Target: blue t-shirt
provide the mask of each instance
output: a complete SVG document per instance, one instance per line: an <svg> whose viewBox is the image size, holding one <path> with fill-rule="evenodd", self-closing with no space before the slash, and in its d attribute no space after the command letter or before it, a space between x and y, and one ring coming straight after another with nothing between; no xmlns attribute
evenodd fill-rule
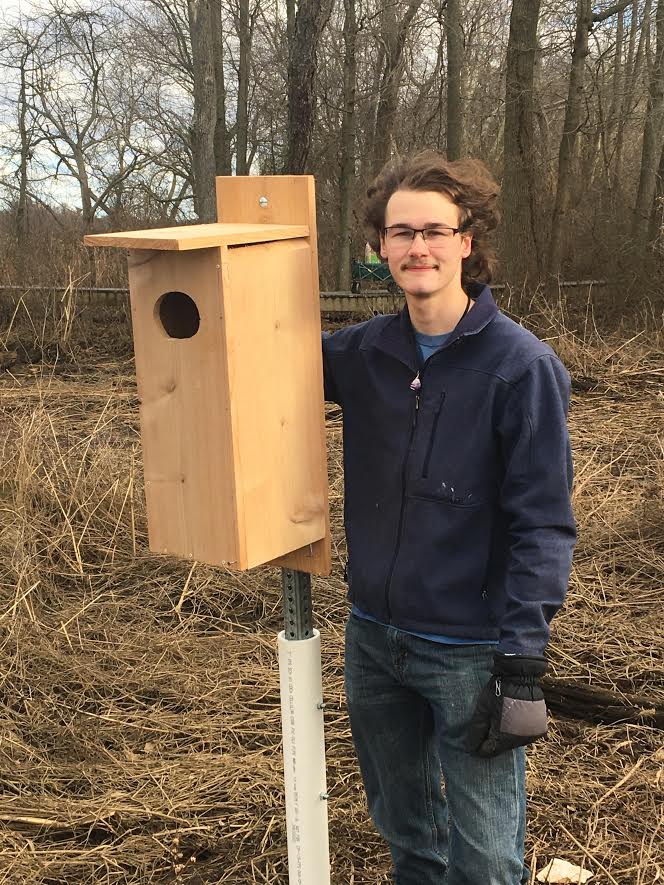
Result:
<svg viewBox="0 0 664 885"><path fill-rule="evenodd" d="M452 333L450 332L437 335L427 335L415 330L415 336L420 360L422 365L431 355L445 343Z"/></svg>
<svg viewBox="0 0 664 885"><path fill-rule="evenodd" d="M420 359L422 365L433 353L443 345L452 333L445 333L437 335L427 335L415 330L415 336ZM432 634L407 630L401 631L436 643L456 645L490 645L495 644L494 640L487 640L455 637L444 635ZM356 616L385 626L389 626L370 615L362 611L353 604L352 613Z"/></svg>
<svg viewBox="0 0 664 885"><path fill-rule="evenodd" d="M441 644L454 645L495 645L497 641L491 640L455 637L452 636L426 633L395 627L399 631ZM393 625L389 625L358 609L354 604L350 612L360 618L388 627Z"/></svg>

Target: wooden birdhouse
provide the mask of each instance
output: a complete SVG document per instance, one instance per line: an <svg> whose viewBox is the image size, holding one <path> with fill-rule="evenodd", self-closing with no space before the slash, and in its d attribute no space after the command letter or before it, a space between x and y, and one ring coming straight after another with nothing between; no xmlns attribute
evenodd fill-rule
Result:
<svg viewBox="0 0 664 885"><path fill-rule="evenodd" d="M329 574L330 554L314 182L311 176L217 177L218 223L85 236L86 245L129 248L129 274L150 550L242 570L264 563L320 574Z"/></svg>

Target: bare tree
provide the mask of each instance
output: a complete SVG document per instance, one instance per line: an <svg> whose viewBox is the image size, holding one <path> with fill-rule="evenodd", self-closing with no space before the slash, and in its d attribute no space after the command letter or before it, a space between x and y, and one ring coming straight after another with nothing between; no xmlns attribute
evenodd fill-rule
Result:
<svg viewBox="0 0 664 885"><path fill-rule="evenodd" d="M644 129L639 181L632 226L632 236L638 245L643 245L647 242L648 228L653 207L656 185L656 178L664 144L664 2L658 1L656 11L656 42L655 51L650 70L648 99Z"/></svg>
<svg viewBox="0 0 664 885"><path fill-rule="evenodd" d="M288 103L287 154L284 172L299 174L307 170L315 120L314 116L316 103L315 85L317 66L317 53L320 37L331 10L332 0L300 0L295 17L293 40L288 62Z"/></svg>
<svg viewBox="0 0 664 885"><path fill-rule="evenodd" d="M576 21L576 30L573 50L565 117L559 153L556 197L552 216L547 269L549 274L559 275L566 232L566 223L571 201L573 185L573 167L575 159L578 130L582 121L584 110L585 65L588 52L588 40L592 19L591 0L577 0Z"/></svg>
<svg viewBox="0 0 664 885"><path fill-rule="evenodd" d="M289 55L292 54L294 48L296 12L297 5L296 0L286 0L287 22L287 46Z"/></svg>
<svg viewBox="0 0 664 885"><path fill-rule="evenodd" d="M422 0L406 0L402 18L397 18L394 4L385 4L382 11L381 36L383 47L384 66L382 71L373 145L373 173L376 174L385 164L389 158L397 112L403 65L404 52L410 27L422 4Z"/></svg>
<svg viewBox="0 0 664 885"><path fill-rule="evenodd" d="M124 76L124 102L116 102L117 90L111 87L120 63L120 44L116 42L114 22L94 11L56 9L37 20L40 38L33 42L33 58L27 106L38 129L41 142L49 148L55 160L55 177L63 173L77 184L81 205L81 227L88 230L99 210L113 215L113 197L142 166L144 159L131 140L131 133L136 122L136 108L131 97L131 79Z"/></svg>
<svg viewBox="0 0 664 885"><path fill-rule="evenodd" d="M224 65L224 52L222 7L221 0L211 0L210 4L212 24L213 54L216 106L216 117L214 139L215 170L217 175L230 175L232 167L231 158L230 138L226 118L226 87Z"/></svg>
<svg viewBox="0 0 664 885"><path fill-rule="evenodd" d="M257 19L261 11L260 0L250 5L249 0L234 0L231 7L239 48L236 66L237 89L235 135L236 174L245 175L249 172L248 153L249 127L249 98L252 69L252 45Z"/></svg>
<svg viewBox="0 0 664 885"><path fill-rule="evenodd" d="M341 137L340 194L339 241L337 253L337 262L335 286L337 290L349 290L350 284L352 196L355 170L356 85L357 75L357 29L356 0L344 0L345 17L343 30L344 48L343 87L343 115Z"/></svg>
<svg viewBox="0 0 664 885"><path fill-rule="evenodd" d="M192 146L192 167L194 186L194 203L196 214L201 222L216 221L215 176L216 169L214 147L217 118L217 103L215 75L213 30L215 25L210 0L188 0L188 9L193 63L194 109L191 134Z"/></svg>
<svg viewBox="0 0 664 885"><path fill-rule="evenodd" d="M575 181L574 167L576 161L578 137L585 113L585 86L586 60L589 53L589 36L592 25L599 23L623 11L633 0L624 0L601 12L592 14L592 0L577 0L576 26L563 131L559 152L556 197L552 216L547 265L549 275L559 276L564 258L564 247L567 230L567 222ZM597 129L597 137L601 137L601 130Z"/></svg>
<svg viewBox="0 0 664 885"><path fill-rule="evenodd" d="M195 171L194 148L200 161L201 147L196 130L203 124L203 149L208 152L207 167L208 182L212 182L209 164L209 131L213 126L214 173L231 174L231 137L226 120L226 90L224 64L224 10L221 0L211 0L200 11L199 25L208 20L208 28L203 27L202 40L192 39L192 22L188 0L141 0L137 4L122 0L121 13L128 22L126 42L136 70L145 69L144 58L151 59L141 101L141 111L145 120L150 120L150 138L143 141L143 150L149 160L149 179L142 182L146 199L159 205L168 220L172 220L191 205ZM207 218L215 218L210 196L213 191L213 183L207 186ZM200 115L206 89L208 106L204 116ZM214 79L214 99L210 81L210 52ZM199 209L196 195L195 212Z"/></svg>
<svg viewBox="0 0 664 885"><path fill-rule="evenodd" d="M447 55L447 157L451 160L459 159L463 152L463 114L462 91L462 78L464 47L461 5L459 0L447 0L445 16Z"/></svg>
<svg viewBox="0 0 664 885"><path fill-rule="evenodd" d="M538 279L542 256L550 272L585 273L617 252L611 235L622 218L630 221L635 202L656 234L663 196L664 162L658 112L659 37L655 40L657 0L405 0L400 5L389 0L113 0L101 8L91 0L45 0L47 12L30 16L35 25L12 56L6 50L9 25L0 23L0 60L12 65L8 85L0 86L4 122L0 182L14 237L25 242L28 205L41 199L58 217L58 199L78 204L80 224L163 224L194 217L214 219L214 174L311 171L317 177L323 284L347 287L351 253L352 203L362 184L395 152L411 152L434 145L452 157L468 154L481 157L504 180L505 238L502 254L509 282ZM546 207L552 206L552 235L541 255L549 225ZM565 234L573 217L575 250ZM19 51L27 53L22 71Z"/></svg>
<svg viewBox="0 0 664 885"><path fill-rule="evenodd" d="M30 173L33 154L39 142L37 131L37 122L30 109L30 84L32 77L33 57L35 42L39 40L39 33L33 34L29 22L22 22L16 27L9 28L2 42L2 58L0 63L8 82L14 83L18 89L13 98L15 105L13 116L16 120L18 137L8 148L8 152L17 158L16 177L18 183L10 188L15 195L15 223L14 227L16 243L15 264L16 275L19 280L23 279L28 247L28 234L29 226L28 209L30 198Z"/></svg>
<svg viewBox="0 0 664 885"><path fill-rule="evenodd" d="M507 280L517 286L526 280L532 283L539 278L539 246L536 231L533 108L534 71L540 0L513 0L507 58L505 111L503 201L504 215L504 260Z"/></svg>
<svg viewBox="0 0 664 885"><path fill-rule="evenodd" d="M612 184L615 189L622 186L625 137L632 114L641 97L637 88L641 69L643 65L645 56L646 35L650 14L651 0L646 0L641 20L639 13L639 0L633 0L629 16L630 22L627 57L625 64L624 81L619 113L615 147L613 153L613 171Z"/></svg>

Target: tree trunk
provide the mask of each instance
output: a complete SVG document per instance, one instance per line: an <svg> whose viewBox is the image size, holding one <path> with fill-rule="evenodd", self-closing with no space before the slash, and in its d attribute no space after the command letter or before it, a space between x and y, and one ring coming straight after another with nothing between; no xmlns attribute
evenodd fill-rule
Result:
<svg viewBox="0 0 664 885"><path fill-rule="evenodd" d="M385 49L383 40L378 40L376 62L371 73L371 81L369 85L366 103L367 108L364 127L365 131L364 149L360 161L360 179L366 181L373 175L373 160L378 127L377 120L381 75L385 57Z"/></svg>
<svg viewBox="0 0 664 885"><path fill-rule="evenodd" d="M252 37L249 19L249 0L239 0L238 35L240 44L238 74L238 87L236 129L236 175L248 175L247 160L248 128L248 105L251 45Z"/></svg>
<svg viewBox="0 0 664 885"><path fill-rule="evenodd" d="M537 30L540 6L540 0L514 0L511 13L506 72L506 97L505 108L503 197L505 242L504 247L506 282L514 286L520 286L527 281L533 285L539 278L539 261L535 212L535 185L533 119L533 96Z"/></svg>
<svg viewBox="0 0 664 885"><path fill-rule="evenodd" d="M612 176L611 172L612 164L611 152L615 143L615 135L619 121L619 111L624 79L623 48L624 36L624 10L621 10L617 16L615 52L613 62L613 70L611 78L611 96L610 103L605 124L602 128L602 152L604 163L606 181L610 192L612 186Z"/></svg>
<svg viewBox="0 0 664 885"><path fill-rule="evenodd" d="M288 65L288 103L287 154L284 173L301 174L307 170L315 119L314 118L316 102L315 83L317 64L317 48L323 28L330 14L331 4L330 0L300 0L295 18L293 42Z"/></svg>
<svg viewBox="0 0 664 885"><path fill-rule="evenodd" d="M344 101L341 137L340 202L339 237L335 289L349 291L351 283L351 230L353 186L355 174L355 101L357 72L356 49L357 26L355 0L344 0L345 15L343 32L344 42Z"/></svg>
<svg viewBox="0 0 664 885"><path fill-rule="evenodd" d="M461 8L460 0L447 0L445 15L447 54L447 158L451 160L459 159L463 152L463 117L462 88L461 84L462 76L464 51Z"/></svg>
<svg viewBox="0 0 664 885"><path fill-rule="evenodd" d="M225 85L222 14L221 0L211 0L210 5L212 21L213 51L216 104L216 116L214 136L214 147L215 171L216 175L230 175L232 171L231 163L230 140L226 120L226 89Z"/></svg>
<svg viewBox="0 0 664 885"><path fill-rule="evenodd" d="M214 147L217 122L217 103L213 44L214 25L210 0L188 0L188 9L194 77L194 111L191 131L194 207L199 220L204 223L216 221L215 176L215 156Z"/></svg>
<svg viewBox="0 0 664 885"><path fill-rule="evenodd" d="M664 228L664 148L660 156L656 179L655 192L649 226L648 240L652 244L660 242Z"/></svg>
<svg viewBox="0 0 664 885"><path fill-rule="evenodd" d="M648 101L646 111L639 182L632 226L632 237L638 246L646 246L649 222L653 208L657 173L664 143L664 0L658 0L656 14L656 46L654 63L650 71Z"/></svg>
<svg viewBox="0 0 664 885"><path fill-rule="evenodd" d="M296 0L286 0L287 22L287 45L289 58L293 51L295 36L296 4Z"/></svg>
<svg viewBox="0 0 664 885"><path fill-rule="evenodd" d="M633 0L630 16L630 26L627 61L625 67L625 83L623 91L619 117L613 168L613 186L614 190L621 186L623 179L623 171L622 166L626 124L632 108L630 105L634 102L635 88L641 60L644 50L644 43L645 27L641 27L639 32L639 0ZM645 13L649 14L649 8L650 0L647 0ZM637 45L636 36L638 32L639 38Z"/></svg>
<svg viewBox="0 0 664 885"><path fill-rule="evenodd" d="M373 159L373 173L377 174L389 159L394 132L403 64L403 58L406 41L411 23L422 4L422 0L409 0L401 22L397 22L391 6L384 6L384 19L383 38L386 47L385 56L385 63L380 90L380 99L378 104Z"/></svg>
<svg viewBox="0 0 664 885"><path fill-rule="evenodd" d="M27 126L26 68L27 58L22 56L20 66L20 83L18 101L18 125L20 140L19 175L19 184L15 226L16 240L16 251L15 270L17 282L23 283L27 250L28 228L28 167L30 156L30 139Z"/></svg>
<svg viewBox="0 0 664 885"><path fill-rule="evenodd" d="M592 16L592 23L601 22L612 16L617 14L616 38L613 71L611 78L611 99L607 117L605 121L600 120L600 142L604 164L605 176L610 191L613 187L614 182L611 172L611 146L614 141L614 134L621 125L619 118L619 109L621 105L625 71L622 58L622 46L624 38L624 12L628 5L632 5L634 14L634 0L620 0L616 4L597 13ZM630 43L629 58L633 57L634 39L634 28L630 32ZM601 115L601 101L600 103L600 117Z"/></svg>
<svg viewBox="0 0 664 885"><path fill-rule="evenodd" d="M586 60L589 50L588 44L592 17L591 0L577 0L576 21L576 30L569 81L565 118L559 152L558 174L555 203L552 216L547 267L548 275L559 276L564 258L564 246L567 234L568 217L572 196L577 150L578 134L584 111L585 71Z"/></svg>
<svg viewBox="0 0 664 885"><path fill-rule="evenodd" d="M81 222L83 232L88 232L94 219L93 200L88 174L85 155L81 143L73 146L73 157L77 172L81 202Z"/></svg>
<svg viewBox="0 0 664 885"><path fill-rule="evenodd" d="M441 123L442 107L447 104L443 99L443 84L446 78L443 72L445 68L445 42L440 40L436 53L436 60L429 77L420 81L417 97L411 105L410 118L413 122L412 127L417 129L420 143L435 145L437 150L445 149L445 145L441 145L442 128Z"/></svg>

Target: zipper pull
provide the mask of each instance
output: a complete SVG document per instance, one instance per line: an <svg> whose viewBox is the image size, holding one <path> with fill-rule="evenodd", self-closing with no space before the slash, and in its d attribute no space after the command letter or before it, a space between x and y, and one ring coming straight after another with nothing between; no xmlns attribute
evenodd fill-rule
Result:
<svg viewBox="0 0 664 885"><path fill-rule="evenodd" d="M502 692L501 685L501 681L500 677L496 677L495 688L495 693L496 697L500 697Z"/></svg>
<svg viewBox="0 0 664 885"><path fill-rule="evenodd" d="M412 425L413 431L417 425L419 405L419 401L420 397L419 393L416 393L415 400L415 409L413 414Z"/></svg>
<svg viewBox="0 0 664 885"><path fill-rule="evenodd" d="M415 392L415 411L413 417L412 427L415 428L417 420L419 405L420 393L422 385L420 378L420 371L418 371L415 377L410 384L410 389Z"/></svg>

